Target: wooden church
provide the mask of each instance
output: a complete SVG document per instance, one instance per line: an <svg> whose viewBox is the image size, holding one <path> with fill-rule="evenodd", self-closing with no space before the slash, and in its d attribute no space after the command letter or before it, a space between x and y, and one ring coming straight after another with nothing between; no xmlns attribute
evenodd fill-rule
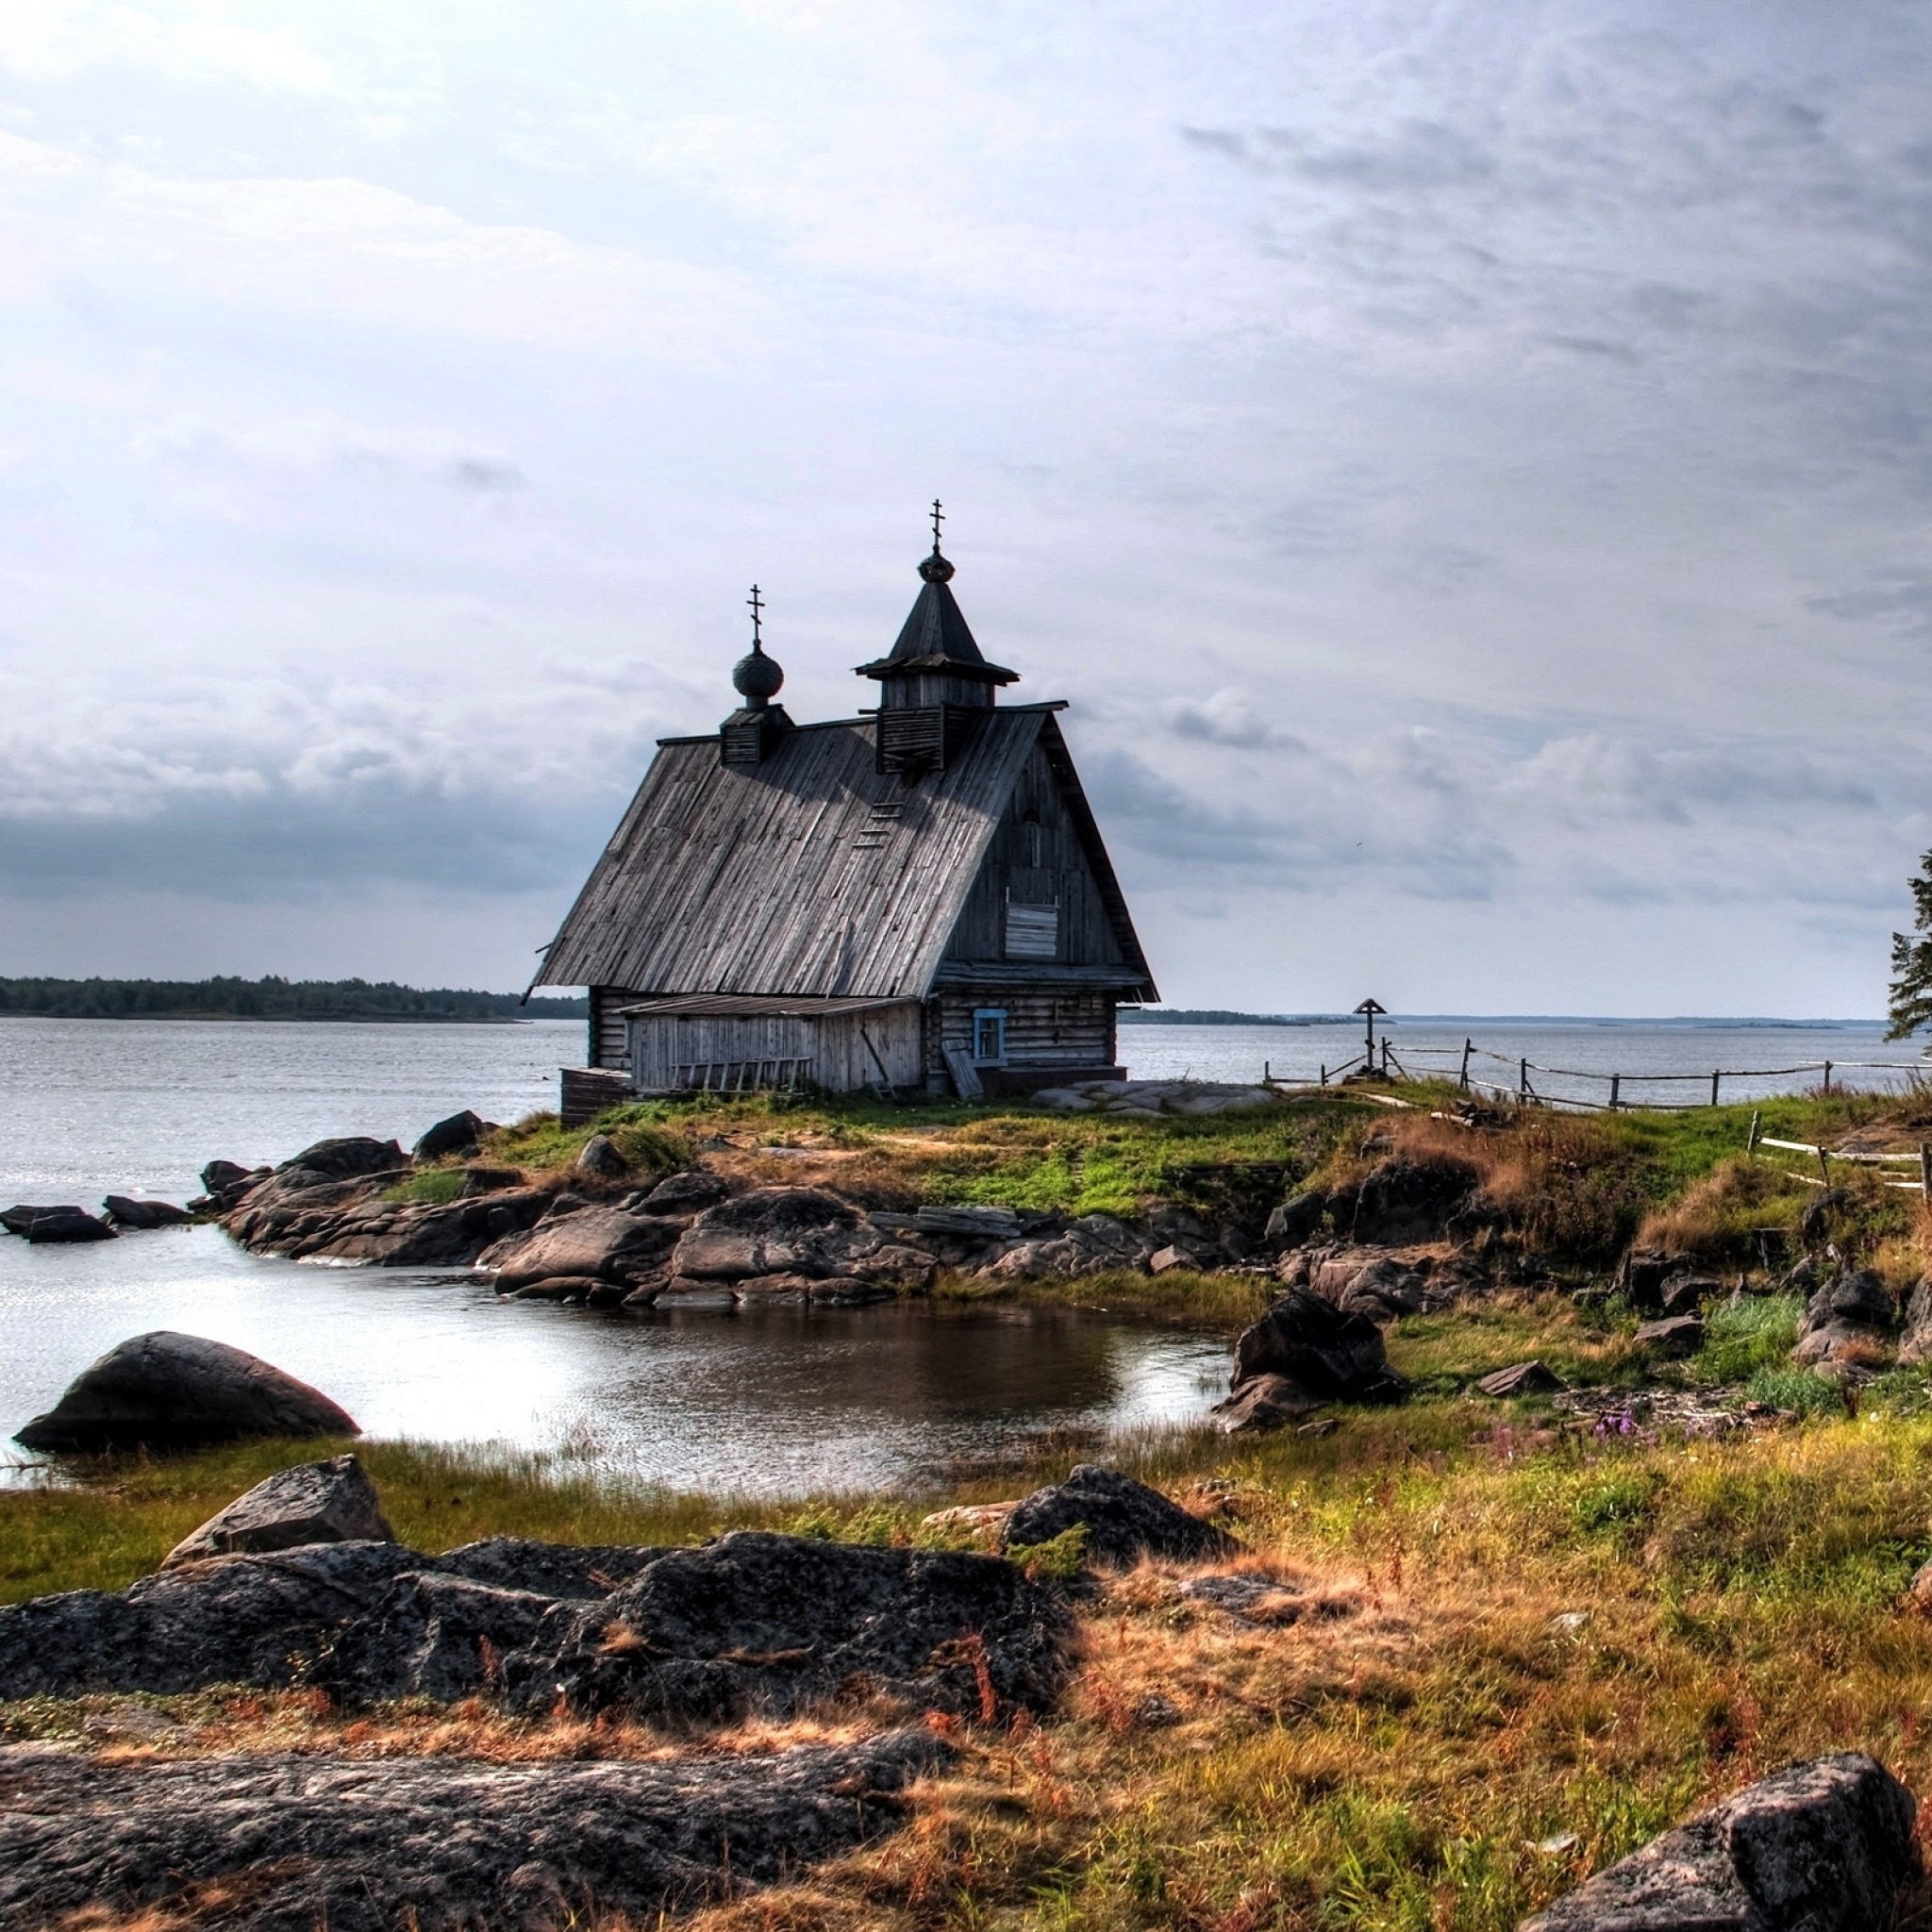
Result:
<svg viewBox="0 0 1932 1932"><path fill-rule="evenodd" d="M590 988L590 1070L565 1075L565 1114L582 1118L622 1094L779 1087L1016 1093L1081 1079L1117 1077L1115 1008L1158 998L1122 893L1056 716L1064 703L995 704L1018 675L985 659L952 591L934 505L934 550L919 566L922 587L891 652L856 670L877 685L878 707L851 719L796 724L775 702L784 674L763 648L754 589L752 648L732 673L741 703L714 733L664 740L629 808L546 954L534 985Z"/></svg>

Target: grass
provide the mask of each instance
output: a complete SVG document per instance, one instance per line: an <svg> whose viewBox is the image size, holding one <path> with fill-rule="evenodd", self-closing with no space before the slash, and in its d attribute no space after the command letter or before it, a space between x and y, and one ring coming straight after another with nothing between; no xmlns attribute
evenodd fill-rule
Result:
<svg viewBox="0 0 1932 1932"><path fill-rule="evenodd" d="M1722 1443L1555 1441L1542 1447L1462 1399L1354 1414L1327 1438L1161 1438L1127 1458L1143 1476L1220 1513L1282 1590L1271 1621L1245 1625L1177 1593L1173 1566L1142 1566L1079 1606L1080 1671L1052 1721L965 1727L957 1771L922 1786L905 1833L785 1886L699 1912L696 1932L824 1928L1130 1932L1158 1926L1496 1932L1694 1807L1794 1758L1831 1749L1870 1749L1922 1791L1932 1790L1932 1624L1898 1605L1932 1541L1932 1422L1876 1408ZM738 1522L879 1541L912 1540L926 1507L997 1494L990 1483L939 1494L748 1506L615 1491L554 1463L377 1443L359 1446L403 1534L432 1548L495 1530L599 1541L686 1540ZM121 1582L239 1485L306 1450L257 1448L98 1469L88 1490L0 1497L12 1591L39 1551L35 1580ZM211 1693L155 1701L190 1728L169 1750L457 1751L529 1757L647 1753L664 1740L639 1727L508 1720L483 1705L340 1712L310 1697ZM72 1735L103 1699L0 1710L9 1735ZM1512 1318L1562 1339L1553 1314L1534 1307ZM1402 1347L1447 1350L1443 1338L1413 1326ZM719 1742L771 1741L754 1726ZM1006 1485L1059 1472L1051 1459Z"/></svg>

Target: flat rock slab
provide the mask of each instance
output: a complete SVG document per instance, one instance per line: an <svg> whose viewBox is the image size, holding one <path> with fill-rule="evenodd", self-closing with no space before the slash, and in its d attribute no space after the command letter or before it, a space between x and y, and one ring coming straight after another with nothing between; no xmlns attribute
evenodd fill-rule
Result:
<svg viewBox="0 0 1932 1932"><path fill-rule="evenodd" d="M1226 1556L1242 1547L1234 1538L1195 1517L1156 1491L1118 1472L1085 1464L1077 1466L1063 1484L1043 1488L1024 1500L1008 1518L1001 1532L1002 1549L1024 1548L1046 1542L1078 1525L1087 1528L1086 1555L1123 1567L1149 1556L1187 1560Z"/></svg>
<svg viewBox="0 0 1932 1932"><path fill-rule="evenodd" d="M1007 1561L980 1555L873 1548L742 1531L693 1549L582 1550L502 1538L434 1557L391 1542L341 1542L189 1562L142 1579L123 1592L75 1591L0 1608L0 1700L98 1691L175 1693L228 1683L271 1688L315 1684L354 1704L418 1694L444 1700L491 1693L523 1709L626 1710L654 1720L707 1722L755 1710L791 1712L857 1695L885 1694L918 1709L978 1710L986 1688L1003 1707L1044 1707L1064 1680L1069 1616L1060 1599Z"/></svg>
<svg viewBox="0 0 1932 1932"><path fill-rule="evenodd" d="M1840 1754L1797 1764L1758 1782L1618 1862L1522 1924L1518 1932L1873 1932L1892 1923L1894 1902L1918 1872L1911 1839L1916 1807L1909 1793L1874 1759L1861 1754Z"/></svg>
<svg viewBox="0 0 1932 1932"><path fill-rule="evenodd" d="M163 1560L163 1568L216 1556L282 1550L307 1544L365 1541L392 1543L395 1540L374 1487L353 1455L298 1465L275 1474L231 1503L176 1545Z"/></svg>
<svg viewBox="0 0 1932 1932"><path fill-rule="evenodd" d="M175 1448L248 1437L354 1436L361 1433L354 1419L325 1395L259 1358L219 1341L170 1331L154 1331L124 1341L87 1368L67 1389L54 1409L24 1425L14 1439L36 1452L87 1452L137 1447Z"/></svg>
<svg viewBox="0 0 1932 1932"><path fill-rule="evenodd" d="M1480 1392L1491 1397L1503 1398L1563 1392L1567 1386L1539 1359L1531 1359L1497 1371L1480 1379L1476 1385Z"/></svg>
<svg viewBox="0 0 1932 1932"><path fill-rule="evenodd" d="M1702 1346L1706 1328L1701 1318L1684 1314L1641 1324L1635 1332L1634 1342L1641 1348L1651 1349L1667 1357L1683 1357L1694 1354Z"/></svg>
<svg viewBox="0 0 1932 1932"><path fill-rule="evenodd" d="M0 1212L0 1226L34 1244L79 1243L115 1239L115 1230L103 1221L73 1204L41 1207L23 1204Z"/></svg>
<svg viewBox="0 0 1932 1932"><path fill-rule="evenodd" d="M196 1889L219 1883L230 1898L220 1922L238 1932L389 1932L408 1924L426 1932L594 1924L625 1914L644 1921L777 1878L893 1829L905 1816L905 1787L951 1755L925 1730L900 1730L854 1745L655 1761L498 1763L453 1757L358 1759L325 1757L237 1757L111 1766L72 1751L38 1746L0 1750L0 1924L29 1925L85 1907L125 1912L192 1900Z"/></svg>

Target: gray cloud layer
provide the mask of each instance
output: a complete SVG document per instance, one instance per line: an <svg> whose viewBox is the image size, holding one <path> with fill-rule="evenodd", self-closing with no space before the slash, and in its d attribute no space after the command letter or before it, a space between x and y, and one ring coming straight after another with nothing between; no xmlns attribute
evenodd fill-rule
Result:
<svg viewBox="0 0 1932 1932"><path fill-rule="evenodd" d="M0 970L193 969L370 970L436 958L421 905L443 908L455 973L512 982L565 904L660 731L704 728L723 714L744 582L764 582L795 714L839 715L905 609L924 500L948 496L963 600L988 650L1027 674L1021 694L1074 697L1071 729L1171 998L1331 1006L1361 973L1408 975L1408 1006L1875 1011L1904 875L1932 835L1932 30L1910 6L1559 4L1099 8L732 7L467 23L422 4L315 18L147 1L13 11L0 27ZM302 908L352 906L368 958L345 961ZM104 908L139 890L145 911L103 958Z"/></svg>

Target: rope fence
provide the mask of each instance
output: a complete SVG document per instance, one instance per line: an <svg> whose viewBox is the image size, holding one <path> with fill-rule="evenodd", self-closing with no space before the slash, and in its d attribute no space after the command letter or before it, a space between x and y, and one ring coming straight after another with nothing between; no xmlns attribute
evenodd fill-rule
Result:
<svg viewBox="0 0 1932 1932"><path fill-rule="evenodd" d="M1336 1068L1321 1066L1320 1084L1325 1087L1357 1074L1414 1079L1403 1059L1458 1058L1457 1083L1463 1091L1490 1093L1524 1104L1603 1111L1619 1111L1631 1105L1623 1092L1627 1086L1694 1085L1708 1091L1694 1101L1645 1100L1640 1104L1651 1110L1687 1110L1721 1105L1724 1081L1760 1080L1818 1073L1823 1093L1833 1092L1833 1074L1869 1071L1905 1075L1907 1090L1932 1079L1932 1067L1925 1060L1876 1062L1824 1059L1768 1069L1715 1069L1707 1074L1608 1073L1545 1066L1520 1056L1513 1058L1476 1047L1470 1038L1459 1047L1407 1046L1397 1056L1386 1036L1374 1053L1365 1050ZM1539 1091L1530 1076L1534 1073L1550 1078L1607 1084L1606 1101ZM1514 1072L1513 1083L1485 1077L1471 1069L1474 1061L1494 1062ZM1272 1079L1272 1071L1264 1068L1264 1080Z"/></svg>

